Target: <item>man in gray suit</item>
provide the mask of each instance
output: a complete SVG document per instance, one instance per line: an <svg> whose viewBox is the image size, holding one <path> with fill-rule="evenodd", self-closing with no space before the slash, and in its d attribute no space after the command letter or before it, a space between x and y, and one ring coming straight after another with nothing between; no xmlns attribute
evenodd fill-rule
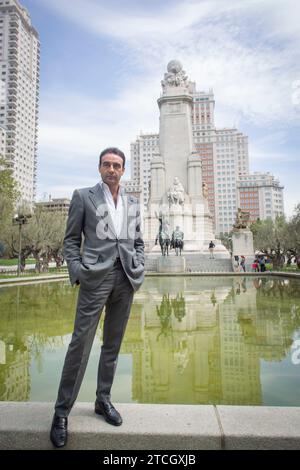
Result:
<svg viewBox="0 0 300 470"><path fill-rule="evenodd" d="M129 316L134 293L141 285L144 279L144 245L141 233L141 218L138 200L126 194L119 182L125 170L125 156L118 148L109 148L100 153L99 170L103 181L94 187L75 190L71 201L64 243L64 252L72 285L80 284L74 330L65 360L51 429L50 438L55 447L63 447L67 441L68 416L79 392L87 364L91 348L102 310L105 306L105 314L103 340L98 370L95 413L102 415L108 423L118 426L122 424L122 418L109 399L119 352ZM83 245L81 253L81 244L84 237Z"/></svg>

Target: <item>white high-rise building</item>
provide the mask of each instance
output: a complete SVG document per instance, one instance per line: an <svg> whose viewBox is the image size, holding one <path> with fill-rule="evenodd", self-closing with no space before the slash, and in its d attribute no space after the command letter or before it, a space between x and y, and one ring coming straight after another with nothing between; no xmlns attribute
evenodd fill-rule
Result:
<svg viewBox="0 0 300 470"><path fill-rule="evenodd" d="M141 201L146 208L148 202L151 177L150 164L154 154L158 151L159 139L159 134L141 133L135 142L131 143L131 180L141 188Z"/></svg>
<svg viewBox="0 0 300 470"><path fill-rule="evenodd" d="M32 27L29 12L16 0L0 0L0 72L1 76L0 85L0 126L6 130L6 147L5 156L9 166L13 171L13 175L18 184L22 199L32 203L35 197L36 187L37 157L37 137L39 90L39 74L40 46L38 32Z"/></svg>
<svg viewBox="0 0 300 470"><path fill-rule="evenodd" d="M238 206L237 197L237 182L239 177L248 173L249 171L248 146L248 137L243 134L236 129L216 129L215 137L216 136L214 156L214 183L215 205L215 218L216 232L221 233L230 232L235 221Z"/></svg>
<svg viewBox="0 0 300 470"><path fill-rule="evenodd" d="M255 173L245 175L240 177L237 184L238 203L239 207L250 212L250 218L251 222L255 222L258 218L261 220L270 219L275 220L277 216L284 215L283 188L278 179L277 179L270 173L253 172Z"/></svg>

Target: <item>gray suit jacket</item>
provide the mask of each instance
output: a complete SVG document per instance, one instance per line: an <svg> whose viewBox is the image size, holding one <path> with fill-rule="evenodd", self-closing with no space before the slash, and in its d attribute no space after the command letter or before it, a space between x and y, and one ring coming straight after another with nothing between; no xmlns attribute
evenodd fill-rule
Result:
<svg viewBox="0 0 300 470"><path fill-rule="evenodd" d="M144 244L141 232L141 219L139 203L135 197L126 194L125 190L120 187L121 195L124 206L124 214L121 234L117 238L101 185L99 183L94 187L75 190L73 194L70 206L64 243L64 255L67 262L71 284L79 281L82 286L88 289L99 285L99 281L103 280L114 264L116 257L120 257L121 263L129 281L136 292L144 280ZM81 246L84 237L82 252Z"/></svg>

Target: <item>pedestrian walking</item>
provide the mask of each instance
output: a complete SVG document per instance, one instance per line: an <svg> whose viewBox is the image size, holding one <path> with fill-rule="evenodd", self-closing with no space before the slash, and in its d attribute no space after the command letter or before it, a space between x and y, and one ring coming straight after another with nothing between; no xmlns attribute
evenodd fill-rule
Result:
<svg viewBox="0 0 300 470"><path fill-rule="evenodd" d="M215 245L212 240L211 240L209 244L210 258L210 259L214 259L214 251Z"/></svg>

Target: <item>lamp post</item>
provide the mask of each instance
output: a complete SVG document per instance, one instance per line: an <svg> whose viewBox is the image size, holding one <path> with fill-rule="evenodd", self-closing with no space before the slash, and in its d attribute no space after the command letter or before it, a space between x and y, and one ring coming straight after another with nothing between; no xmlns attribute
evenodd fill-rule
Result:
<svg viewBox="0 0 300 470"><path fill-rule="evenodd" d="M232 255L233 250L232 239L230 236L228 239L229 247L231 253Z"/></svg>
<svg viewBox="0 0 300 470"><path fill-rule="evenodd" d="M20 214L16 214L13 218L13 225L18 225L19 227L19 244L18 263L18 269L17 274L19 278L21 271L21 259L22 239L22 226L28 223L28 219L32 217L30 214L26 215Z"/></svg>

